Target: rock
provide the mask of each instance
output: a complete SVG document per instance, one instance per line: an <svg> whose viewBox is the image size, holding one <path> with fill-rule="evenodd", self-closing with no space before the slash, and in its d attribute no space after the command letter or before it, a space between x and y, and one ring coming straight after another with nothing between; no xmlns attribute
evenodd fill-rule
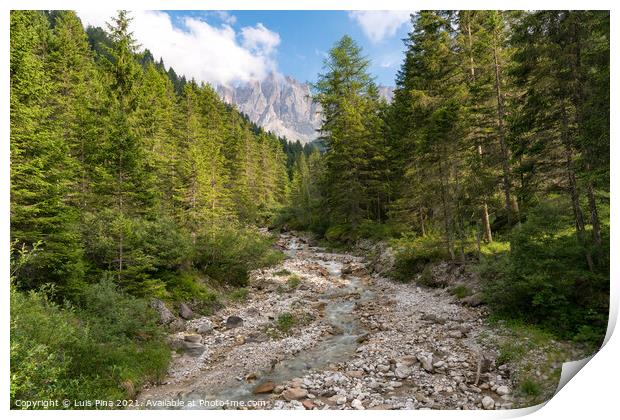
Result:
<svg viewBox="0 0 620 420"><path fill-rule="evenodd" d="M448 336L452 338L458 338L456 339L463 338L463 333L459 330L452 330L448 332Z"/></svg>
<svg viewBox="0 0 620 420"><path fill-rule="evenodd" d="M475 307L482 305L484 302L484 295L481 293L477 293L473 295L466 297L460 301L464 304L468 306Z"/></svg>
<svg viewBox="0 0 620 420"><path fill-rule="evenodd" d="M390 386L394 388L398 388L402 386L403 385L402 382L396 381L391 381L390 383L389 381L389 386Z"/></svg>
<svg viewBox="0 0 620 420"><path fill-rule="evenodd" d="M184 341L188 342L199 343L201 342L202 338L202 336L198 334L185 334L184 337Z"/></svg>
<svg viewBox="0 0 620 420"><path fill-rule="evenodd" d="M335 400L336 404L341 405L345 404L347 400L346 396L338 395L337 395Z"/></svg>
<svg viewBox="0 0 620 420"><path fill-rule="evenodd" d="M412 372L410 368L405 366L400 366L395 369L395 376L400 379L404 379L408 377Z"/></svg>
<svg viewBox="0 0 620 420"><path fill-rule="evenodd" d="M206 347L202 344L195 342L187 341L183 341L183 348L185 351L185 353L193 357L198 357L202 355L206 350Z"/></svg>
<svg viewBox="0 0 620 420"><path fill-rule="evenodd" d="M269 340L268 336L265 336L267 335L261 333L253 332L254 333L250 333L245 339L245 343L261 343Z"/></svg>
<svg viewBox="0 0 620 420"><path fill-rule="evenodd" d="M357 344L358 343L362 343L368 340L369 336L369 334L367 333L365 333L361 335L356 339Z"/></svg>
<svg viewBox="0 0 620 420"><path fill-rule="evenodd" d="M438 324L445 324L446 320L431 313L426 313L422 315L420 319L426 321L427 321Z"/></svg>
<svg viewBox="0 0 620 420"><path fill-rule="evenodd" d="M187 320L193 318L194 315L192 310L191 310L187 304L183 303L181 303L179 307L179 314L182 318Z"/></svg>
<svg viewBox="0 0 620 420"><path fill-rule="evenodd" d="M266 381L256 386L253 390L253 394L262 394L271 393L275 390L276 386L276 384L272 381Z"/></svg>
<svg viewBox="0 0 620 420"><path fill-rule="evenodd" d="M294 388L289 388L285 390L282 394L282 396L286 401L298 400L306 397L308 393L307 390L303 389L304 388L292 387Z"/></svg>
<svg viewBox="0 0 620 420"><path fill-rule="evenodd" d="M445 366L445 361L441 361L441 360L439 361L434 363L433 366L435 368L439 369Z"/></svg>
<svg viewBox="0 0 620 420"><path fill-rule="evenodd" d="M234 316L229 316L226 321L226 325L229 329L238 327L243 326L243 319L237 316L232 315Z"/></svg>
<svg viewBox="0 0 620 420"><path fill-rule="evenodd" d="M355 408L357 410L364 410L365 408L362 403L359 399L354 399L351 403L351 407Z"/></svg>
<svg viewBox="0 0 620 420"><path fill-rule="evenodd" d="M390 370L390 366L388 365L378 365L377 368L378 371L381 372L385 373L389 371Z"/></svg>
<svg viewBox="0 0 620 420"><path fill-rule="evenodd" d="M495 361L492 355L488 354L482 354L479 361L480 365L480 371L481 373L485 373L489 372L495 363Z"/></svg>
<svg viewBox="0 0 620 420"><path fill-rule="evenodd" d="M350 370L352 371L347 371L345 372L348 376L356 378L361 378L364 376L365 372L361 370Z"/></svg>
<svg viewBox="0 0 620 420"><path fill-rule="evenodd" d="M495 405L495 402L492 397L486 396L482 398L482 405L485 410L489 410L493 409Z"/></svg>
<svg viewBox="0 0 620 420"><path fill-rule="evenodd" d="M397 360L397 363L401 363L403 365L408 367L412 367L417 361L417 357L413 355L407 355L402 357Z"/></svg>
<svg viewBox="0 0 620 420"><path fill-rule="evenodd" d="M234 340L235 345L241 345L245 344L246 340L244 336L242 335L237 335L235 338L235 342Z"/></svg>
<svg viewBox="0 0 620 420"><path fill-rule="evenodd" d="M498 395L502 396L510 393L510 389L506 386L499 386L495 391Z"/></svg>
<svg viewBox="0 0 620 420"><path fill-rule="evenodd" d="M177 318L174 315L166 306L161 300L153 298L150 302L150 306L158 313L160 323L164 325L168 325Z"/></svg>
<svg viewBox="0 0 620 420"><path fill-rule="evenodd" d="M305 399L301 402L305 409L310 410L312 410L314 407L315 409L315 404L309 399Z"/></svg>
<svg viewBox="0 0 620 420"><path fill-rule="evenodd" d="M418 360L421 364L423 368L424 369L428 372L432 373L433 371L433 355L431 354L426 355L422 354L416 355Z"/></svg>
<svg viewBox="0 0 620 420"><path fill-rule="evenodd" d="M168 330L173 333L178 332L184 331L186 328L186 322L181 319L176 318L169 324L168 325Z"/></svg>
<svg viewBox="0 0 620 420"><path fill-rule="evenodd" d="M211 321L205 318L205 319L200 320L200 322L196 325L195 330L198 334L205 335L210 333L213 332L213 326Z"/></svg>

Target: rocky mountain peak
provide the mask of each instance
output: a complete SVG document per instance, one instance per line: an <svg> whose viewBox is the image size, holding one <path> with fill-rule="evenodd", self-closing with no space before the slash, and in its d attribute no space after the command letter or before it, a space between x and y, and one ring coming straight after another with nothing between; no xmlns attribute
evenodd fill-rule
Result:
<svg viewBox="0 0 620 420"><path fill-rule="evenodd" d="M254 80L234 86L217 86L216 90L222 99L227 103L236 105L239 111L243 112L254 122L266 130L287 138L292 141L298 140L303 143L307 143L317 138L317 131L321 123L321 106L312 102L310 87L307 83L303 83L289 76L285 76L275 73L271 73L262 81ZM390 102L392 94L392 87L379 86L380 94Z"/></svg>

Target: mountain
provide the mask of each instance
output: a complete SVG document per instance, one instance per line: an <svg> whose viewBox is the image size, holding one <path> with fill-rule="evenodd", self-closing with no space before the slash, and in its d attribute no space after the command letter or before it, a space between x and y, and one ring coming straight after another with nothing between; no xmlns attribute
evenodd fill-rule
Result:
<svg viewBox="0 0 620 420"><path fill-rule="evenodd" d="M227 103L236 105L239 111L243 112L254 122L266 130L293 141L298 140L303 143L307 143L317 138L317 130L321 123L321 106L312 102L309 84L302 83L291 77L272 73L261 81L256 80L234 86L228 86L218 85L216 89L221 98ZM392 97L392 87L379 86L380 95L390 102Z"/></svg>

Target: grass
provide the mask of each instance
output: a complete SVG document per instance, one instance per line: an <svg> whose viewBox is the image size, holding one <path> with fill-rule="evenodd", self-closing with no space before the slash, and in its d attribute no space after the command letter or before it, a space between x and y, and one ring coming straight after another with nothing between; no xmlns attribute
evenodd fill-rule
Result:
<svg viewBox="0 0 620 420"><path fill-rule="evenodd" d="M233 301L241 302L246 300L249 292L247 288L239 288L235 289L229 293L229 298Z"/></svg>
<svg viewBox="0 0 620 420"><path fill-rule="evenodd" d="M560 378L562 363L568 360L576 360L588 356L587 346L572 342L558 341L555 335L535 325L513 320L503 320L494 315L489 321L499 335L483 336L477 338L483 342L490 344L500 351L496 359L496 366L508 365L513 388L518 391L515 408L532 406L548 400L553 396Z"/></svg>
<svg viewBox="0 0 620 420"><path fill-rule="evenodd" d="M288 279L287 281L287 285L290 290L293 290L297 288L301 282L301 278L299 276L295 275L291 275Z"/></svg>
<svg viewBox="0 0 620 420"><path fill-rule="evenodd" d="M530 378L527 378L521 383L519 388L522 393L527 396L532 397L538 397L542 391L541 386Z"/></svg>
<svg viewBox="0 0 620 420"><path fill-rule="evenodd" d="M279 315L276 321L276 328L280 331L284 333L288 333L297 323L295 316L290 313L286 312Z"/></svg>
<svg viewBox="0 0 620 420"><path fill-rule="evenodd" d="M450 290L451 294L458 298L458 299L462 299L473 294L470 288L462 284L459 284Z"/></svg>

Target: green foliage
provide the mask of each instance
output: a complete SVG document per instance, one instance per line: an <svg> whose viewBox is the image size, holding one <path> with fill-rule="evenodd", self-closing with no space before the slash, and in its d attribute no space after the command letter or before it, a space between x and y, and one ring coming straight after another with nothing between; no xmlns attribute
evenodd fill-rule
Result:
<svg viewBox="0 0 620 420"><path fill-rule="evenodd" d="M229 294L230 299L234 301L242 301L246 300L249 292L247 288L239 288L235 289L231 292Z"/></svg>
<svg viewBox="0 0 620 420"><path fill-rule="evenodd" d="M290 290L296 289L299 285L301 283L301 279L299 276L295 275L291 275L288 279L287 281L287 285Z"/></svg>
<svg viewBox="0 0 620 420"><path fill-rule="evenodd" d="M286 334L297 324L297 320L293 314L286 312L279 315L276 321L276 328L280 331Z"/></svg>
<svg viewBox="0 0 620 420"><path fill-rule="evenodd" d="M197 258L196 267L217 281L236 286L243 286L247 284L249 272L255 268L274 265L281 261L283 254L271 248L273 241L272 237L264 236L254 229L242 228L220 227L197 238Z"/></svg>
<svg viewBox="0 0 620 420"><path fill-rule="evenodd" d="M521 343L517 342L506 342L501 345L499 349L499 354L496 359L496 363L500 366L502 365L520 359L527 350Z"/></svg>
<svg viewBox="0 0 620 420"><path fill-rule="evenodd" d="M461 284L459 284L450 290L451 295L452 294L459 299L462 299L466 297L471 295L472 293L471 289L465 285Z"/></svg>
<svg viewBox="0 0 620 420"><path fill-rule="evenodd" d="M428 264L449 258L441 238L433 234L429 234L425 236L410 236L408 235L392 241L392 245L395 250L395 263L392 275L396 278L402 281L410 281L415 274L425 269Z"/></svg>
<svg viewBox="0 0 620 420"><path fill-rule="evenodd" d="M541 393L541 388L539 384L532 379L528 378L522 382L521 383L519 388L522 393L528 396L532 397L536 397L540 395Z"/></svg>
<svg viewBox="0 0 620 420"><path fill-rule="evenodd" d="M162 333L155 325L155 316L145 302L119 293L111 282L105 280L87 288L83 296L84 308L62 307L52 302L45 291L23 293L11 286L11 396L12 406L17 399L30 400L63 399L68 397L87 400L102 399L133 398L135 390L145 382L162 377L166 370L169 358L169 350Z"/></svg>
<svg viewBox="0 0 620 420"><path fill-rule="evenodd" d="M528 322L537 323L564 337L577 337L601 340L606 330L608 313L608 271L601 267L600 271L593 272L589 270L582 246L575 231L570 214L566 214L566 199L557 197L541 202L529 212L528 220L512 235L513 252L483 260L480 270L486 280L487 299L492 308L505 316L522 319Z"/></svg>

